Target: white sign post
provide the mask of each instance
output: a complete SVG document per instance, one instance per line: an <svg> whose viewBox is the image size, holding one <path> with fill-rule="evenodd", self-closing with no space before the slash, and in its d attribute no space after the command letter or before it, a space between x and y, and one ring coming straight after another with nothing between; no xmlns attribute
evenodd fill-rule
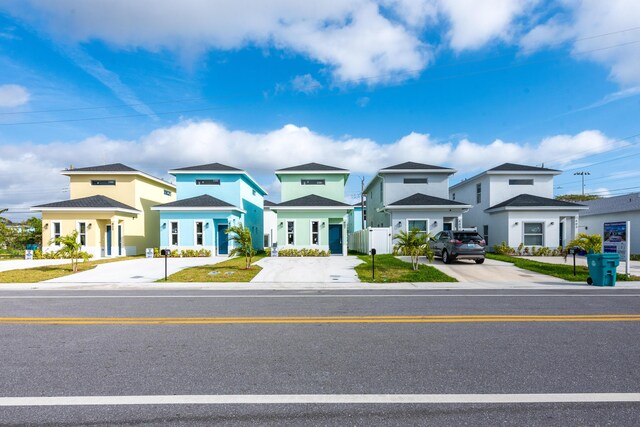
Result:
<svg viewBox="0 0 640 427"><path fill-rule="evenodd" d="M604 223L603 242L603 252L614 253L618 253L620 256L620 260L625 262L625 274L630 275L630 256L631 252L630 247L630 221L621 221L619 222L610 222Z"/></svg>

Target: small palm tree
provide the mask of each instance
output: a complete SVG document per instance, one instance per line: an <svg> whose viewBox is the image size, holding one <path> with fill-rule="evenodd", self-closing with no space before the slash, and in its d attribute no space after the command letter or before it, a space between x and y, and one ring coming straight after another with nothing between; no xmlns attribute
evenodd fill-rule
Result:
<svg viewBox="0 0 640 427"><path fill-rule="evenodd" d="M235 244L231 251L229 252L229 256L245 256L246 269L250 269L253 257L256 253L252 245L251 231L247 228L240 224L241 225L229 227L225 232L230 236L230 240L234 242Z"/></svg>
<svg viewBox="0 0 640 427"><path fill-rule="evenodd" d="M586 233L579 233L577 237L566 246L568 248L577 246L589 253L598 253L602 251L602 236L599 234L595 234L591 235Z"/></svg>
<svg viewBox="0 0 640 427"><path fill-rule="evenodd" d="M78 262L79 258L83 258L86 262L89 256L86 252L81 252L81 245L78 238L78 231L75 230L67 235L58 237L52 240L52 242L63 247L58 251L63 258L70 258L72 270L74 273L78 271Z"/></svg>
<svg viewBox="0 0 640 427"><path fill-rule="evenodd" d="M431 262L434 260L434 255L430 248L428 243L431 235L423 232L417 228L413 228L409 232L401 231L393 237L398 241L394 247L394 254L407 256L411 257L412 270L418 270L419 262L419 256L424 255Z"/></svg>

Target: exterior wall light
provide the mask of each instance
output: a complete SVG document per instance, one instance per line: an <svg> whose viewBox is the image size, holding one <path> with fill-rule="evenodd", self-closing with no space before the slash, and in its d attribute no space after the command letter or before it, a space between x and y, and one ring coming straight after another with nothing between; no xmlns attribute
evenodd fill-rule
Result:
<svg viewBox="0 0 640 427"><path fill-rule="evenodd" d="M436 227L437 227L438 222L437 221L436 219L433 223L433 226Z"/></svg>
<svg viewBox="0 0 640 427"><path fill-rule="evenodd" d="M87 228L90 229L92 228L92 223L88 223Z"/></svg>
<svg viewBox="0 0 640 427"><path fill-rule="evenodd" d="M520 223L516 222L515 221L514 226L516 226Z"/></svg>
<svg viewBox="0 0 640 427"><path fill-rule="evenodd" d="M554 225L554 222L552 221L551 220L550 225Z"/></svg>
<svg viewBox="0 0 640 427"><path fill-rule="evenodd" d="M402 222L400 221L398 221L397 225L395 226L399 228L400 226L401 228Z"/></svg>

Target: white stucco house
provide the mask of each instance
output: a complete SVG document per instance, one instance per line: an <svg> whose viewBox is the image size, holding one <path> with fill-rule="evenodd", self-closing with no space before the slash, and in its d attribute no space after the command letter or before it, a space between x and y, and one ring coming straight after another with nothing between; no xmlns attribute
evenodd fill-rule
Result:
<svg viewBox="0 0 640 427"><path fill-rule="evenodd" d="M598 234L603 235L604 222L614 222L631 221L630 227L631 231L630 236L631 254L640 254L640 192L623 195L604 198L596 200L581 202L590 209L580 214L580 231L590 234Z"/></svg>
<svg viewBox="0 0 640 427"><path fill-rule="evenodd" d="M366 209L367 227L391 227L391 234L395 235L402 230L406 231L417 228L427 233L435 234L440 231L460 228L462 224L462 216L464 212L471 208L470 204L452 200L448 197L448 187L449 177L457 171L453 169L444 167L412 162L407 162L387 167L379 170L365 188L367 200Z"/></svg>
<svg viewBox="0 0 640 427"><path fill-rule="evenodd" d="M488 247L505 242L511 247L517 247L522 243L526 246L531 246L555 248L563 246L574 239L579 229L579 213L588 209L585 205L557 200L553 198L553 186L554 176L561 174L559 170L509 163L505 163L462 181L449 188L449 197L453 200L474 206L462 214L465 227L476 227L479 233L483 235Z"/></svg>

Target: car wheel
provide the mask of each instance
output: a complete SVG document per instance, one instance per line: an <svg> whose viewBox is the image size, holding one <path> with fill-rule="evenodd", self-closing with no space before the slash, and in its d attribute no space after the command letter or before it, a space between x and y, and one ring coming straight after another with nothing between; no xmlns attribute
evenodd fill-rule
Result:
<svg viewBox="0 0 640 427"><path fill-rule="evenodd" d="M480 259L476 259L475 262L477 264L483 264L485 260L484 258Z"/></svg>
<svg viewBox="0 0 640 427"><path fill-rule="evenodd" d="M447 251L445 250L443 250L442 253L442 257L443 263L448 264L452 261L451 260Z"/></svg>

